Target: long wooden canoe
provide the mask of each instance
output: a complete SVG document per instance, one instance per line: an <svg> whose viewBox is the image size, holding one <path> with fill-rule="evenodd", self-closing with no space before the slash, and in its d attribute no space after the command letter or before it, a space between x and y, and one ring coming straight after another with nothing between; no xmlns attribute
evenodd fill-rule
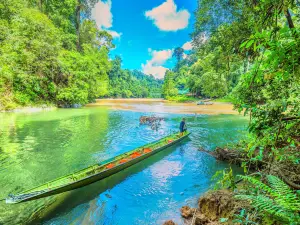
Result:
<svg viewBox="0 0 300 225"><path fill-rule="evenodd" d="M9 195L6 199L6 203L18 203L37 199L45 197L76 189L90 184L105 178L112 175L141 161L159 152L164 149L173 145L179 142L190 134L189 132L185 132L182 136L178 133L173 134L151 143L140 147L128 152L122 154L104 161L100 163L81 170L69 175L61 177L47 183L34 188L15 195Z"/></svg>

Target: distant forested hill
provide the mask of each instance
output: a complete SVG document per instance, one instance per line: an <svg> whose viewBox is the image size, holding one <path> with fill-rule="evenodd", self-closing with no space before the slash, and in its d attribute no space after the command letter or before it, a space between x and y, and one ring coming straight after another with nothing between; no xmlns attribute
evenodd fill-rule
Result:
<svg viewBox="0 0 300 225"><path fill-rule="evenodd" d="M104 97L125 98L145 98L149 97L153 98L157 98L161 97L161 92L162 88L163 80L156 79L151 75L147 75L137 70L133 70L133 71L121 68L121 57L116 57L112 63L112 68L109 74L109 93Z"/></svg>

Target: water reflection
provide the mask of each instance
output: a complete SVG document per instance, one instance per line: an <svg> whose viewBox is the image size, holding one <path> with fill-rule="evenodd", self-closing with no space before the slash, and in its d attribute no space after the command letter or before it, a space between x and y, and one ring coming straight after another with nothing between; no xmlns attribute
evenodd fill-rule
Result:
<svg viewBox="0 0 300 225"><path fill-rule="evenodd" d="M116 111L100 108L71 109L37 113L31 115L25 114L0 114L0 173L1 177L0 184L1 198L12 192L18 192L101 161L167 135L172 130L177 130L182 116L188 117L189 129L193 132L189 140L185 141L134 166L106 179L83 188L52 197L17 205L6 205L0 202L0 223L11 224L39 223L48 224L154 224L169 218L174 218L180 225L181 221L178 212L178 208L185 204L195 204L198 195L208 189L211 184L210 178L215 171L229 166L224 163L218 163L212 158L201 152L197 151L200 145L208 149L212 149L217 145L223 145L232 140L237 140L247 121L240 117L232 116L204 116L198 115L196 119L193 115L164 115L166 119L158 131L154 131L148 126L139 126L139 117L143 114L135 112Z"/></svg>

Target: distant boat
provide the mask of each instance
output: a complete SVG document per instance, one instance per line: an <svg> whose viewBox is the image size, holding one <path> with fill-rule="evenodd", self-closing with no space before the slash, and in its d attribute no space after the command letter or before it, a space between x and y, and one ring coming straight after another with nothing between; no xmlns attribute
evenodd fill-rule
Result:
<svg viewBox="0 0 300 225"><path fill-rule="evenodd" d="M128 152L124 153L95 165L89 167L81 170L69 175L61 177L52 181L34 188L15 195L9 195L6 199L6 203L18 203L37 199L49 196L76 189L90 184L105 178L112 175L141 161L179 142L188 136L191 133L186 131L182 136L178 133L173 134L151 143L140 147Z"/></svg>
<svg viewBox="0 0 300 225"><path fill-rule="evenodd" d="M197 105L213 105L213 102L210 102L201 101L197 102Z"/></svg>

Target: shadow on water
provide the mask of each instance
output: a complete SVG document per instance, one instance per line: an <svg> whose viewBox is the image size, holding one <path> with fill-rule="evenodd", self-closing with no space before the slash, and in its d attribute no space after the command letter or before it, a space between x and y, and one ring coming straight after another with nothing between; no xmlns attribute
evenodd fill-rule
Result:
<svg viewBox="0 0 300 225"><path fill-rule="evenodd" d="M178 147L182 150L184 144L190 141L190 137L181 142L162 151L134 165L111 176L87 186L65 193L60 194L60 195L56 201L60 201L59 205L48 212L46 214L43 218L36 218L28 224L41 224L51 219L57 214L62 214L69 211L76 206L90 201L94 199L102 193L109 190L131 176L142 171L146 168L159 161L170 154Z"/></svg>
<svg viewBox="0 0 300 225"><path fill-rule="evenodd" d="M32 115L16 114L0 116L0 144L1 148L0 161L0 197L25 190L59 177L76 171L160 138L167 135L170 130L178 129L178 125L182 117L187 117L190 132L192 130L191 141L186 140L108 178L77 190L50 197L16 205L10 205L0 202L0 224L45 224L50 225L67 224L160 224L164 219L175 218L177 224L184 224L177 211L183 205L196 205L198 196L205 192L214 183L210 179L217 170L226 168L230 165L218 162L204 153L197 150L200 146L208 150L213 150L215 146L223 146L229 143L233 143L239 139L247 121L239 117L222 115L218 116L198 116L165 114L166 119L158 131L154 131L146 126L138 126L138 118L143 114L129 111L109 111L97 108L76 110L58 110L52 113L39 113Z"/></svg>

